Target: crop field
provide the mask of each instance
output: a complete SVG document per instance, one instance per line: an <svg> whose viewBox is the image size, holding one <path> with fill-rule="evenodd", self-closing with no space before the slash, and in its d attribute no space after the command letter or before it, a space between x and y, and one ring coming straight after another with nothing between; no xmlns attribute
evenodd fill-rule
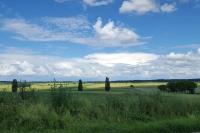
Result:
<svg viewBox="0 0 200 133"><path fill-rule="evenodd" d="M30 88L26 88L27 92L23 100L19 93L11 94L11 84L0 83L0 128L2 133L11 133L15 132L24 133L32 133L36 132L41 133L62 133L66 132L73 133L102 133L106 132L113 133L128 133L132 132L137 133L161 133L159 132L166 133L178 132L185 133L196 132L200 131L200 100L199 89L196 90L196 94L187 94L160 92L157 88L157 86L167 84L164 82L155 82L133 83L111 83L111 92L104 92L104 83L84 83L83 86L84 90L78 93L77 89L78 83L74 82L67 83L55 83L56 90L50 89L55 85L52 83L32 83Z"/></svg>
<svg viewBox="0 0 200 133"><path fill-rule="evenodd" d="M157 88L158 85L167 84L164 82L145 82L141 83L111 83L113 90L118 89L128 89L132 88L129 86L134 85L135 88ZM84 83L83 86L85 90L93 90L97 91L100 90L104 90L105 84L103 83ZM48 83L31 83L31 88L37 90L49 90L54 84L50 82ZM78 84L77 82L70 82L68 83L56 83L56 87L57 86L63 85L62 86L70 88L75 89L77 88ZM11 83L9 84L0 83L0 91L11 91Z"/></svg>

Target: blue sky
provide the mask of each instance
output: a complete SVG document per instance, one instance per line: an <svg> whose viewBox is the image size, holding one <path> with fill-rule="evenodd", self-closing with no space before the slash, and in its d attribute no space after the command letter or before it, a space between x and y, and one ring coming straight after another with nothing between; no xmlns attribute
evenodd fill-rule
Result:
<svg viewBox="0 0 200 133"><path fill-rule="evenodd" d="M104 80L105 76L109 76L112 80L129 79L149 79L172 78L200 78L200 72L200 1L198 0L102 0L14 0L0 0L0 80L10 80L14 78L20 79L37 80L50 80L54 77L61 80L76 80L80 78L87 80Z"/></svg>

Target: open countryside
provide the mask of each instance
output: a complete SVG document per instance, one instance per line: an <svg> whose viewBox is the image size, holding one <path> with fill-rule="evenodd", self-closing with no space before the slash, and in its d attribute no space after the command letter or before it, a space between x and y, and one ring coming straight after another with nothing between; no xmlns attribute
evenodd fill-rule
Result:
<svg viewBox="0 0 200 133"><path fill-rule="evenodd" d="M200 133L200 0L0 0L0 133Z"/></svg>
<svg viewBox="0 0 200 133"><path fill-rule="evenodd" d="M158 133L162 130L162 132L189 132L198 131L200 122L199 118L200 102L200 96L199 82L194 94L190 94L167 92L163 92L158 89L158 86L162 85L166 85L166 82L144 82L110 83L111 87L111 91L105 91L105 83L83 83L83 90L78 92L78 82L55 82L31 83L25 83L31 85L26 87L23 94L20 89L18 94L11 94L12 83L0 83L1 92L0 98L1 106L1 130L7 132L13 132L20 129L21 132L35 131L43 133L44 132L81 132L120 132L134 132L143 133L147 132Z"/></svg>

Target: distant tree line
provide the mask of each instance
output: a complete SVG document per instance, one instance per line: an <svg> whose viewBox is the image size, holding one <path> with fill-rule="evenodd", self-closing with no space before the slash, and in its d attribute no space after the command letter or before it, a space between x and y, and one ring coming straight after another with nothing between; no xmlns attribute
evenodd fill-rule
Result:
<svg viewBox="0 0 200 133"><path fill-rule="evenodd" d="M200 79L157 79L153 80L120 80L112 81L112 83L128 83L132 82L133 83L148 82L169 82L178 81L187 80L195 82L200 82Z"/></svg>
<svg viewBox="0 0 200 133"><path fill-rule="evenodd" d="M158 86L158 89L162 91L169 92L176 92L187 93L194 94L195 92L196 87L197 89L197 84L195 82L188 80L180 80L176 81L173 81L169 82L165 85L162 85Z"/></svg>

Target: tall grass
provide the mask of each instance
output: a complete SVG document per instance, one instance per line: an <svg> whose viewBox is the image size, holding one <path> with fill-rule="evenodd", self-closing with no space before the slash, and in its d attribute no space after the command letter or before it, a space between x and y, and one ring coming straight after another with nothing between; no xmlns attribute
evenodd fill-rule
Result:
<svg viewBox="0 0 200 133"><path fill-rule="evenodd" d="M57 90L52 90L51 93L43 92L34 92L35 97L30 97L27 99L22 100L19 94L4 93L0 93L0 127L1 131L15 130L26 131L35 130L39 132L47 129L51 130L55 130L75 132L127 132L139 132L137 133L149 132L156 133L161 131L166 132L182 132L195 131L199 130L200 118L200 97L193 95L188 96L163 94L158 92L154 93L143 93L121 94L113 95L112 93L104 94L98 94L72 93L64 88L61 87Z"/></svg>

